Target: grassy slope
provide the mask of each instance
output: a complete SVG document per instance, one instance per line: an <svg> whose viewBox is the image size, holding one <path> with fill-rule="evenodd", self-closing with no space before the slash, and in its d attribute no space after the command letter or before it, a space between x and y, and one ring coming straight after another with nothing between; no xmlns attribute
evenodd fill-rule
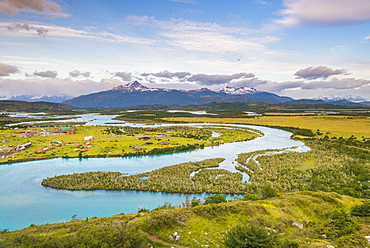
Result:
<svg viewBox="0 0 370 248"><path fill-rule="evenodd" d="M87 237L98 237L98 232L103 228L107 228L113 231L119 228L139 230L139 228L157 236L161 240L189 247L202 247L202 245L209 245L209 247L222 247L222 240L227 234L227 230L241 223L250 223L267 228L278 235L280 240L295 240L300 243L302 247L326 247L326 244L335 244L337 239L333 238L325 240L321 235L322 226L329 221L332 211L340 209L348 212L352 206L361 202L353 198L332 193L319 193L304 191L298 193L284 194L278 197L264 200L252 201L237 201L226 203L214 204L180 208L166 207L161 207L155 210L131 215L120 215L104 218L93 218L85 220L76 220L66 223L32 226L23 230L0 234L0 248L2 242L5 247L46 247L39 244L57 244L62 241L71 245L66 247L71 247ZM361 228L355 233L362 237L369 234L365 224L368 219L358 219ZM181 241L172 241L168 236L176 232L181 236ZM296 221L304 223L304 229L299 229L291 225L291 221ZM157 247L171 247L159 244L155 244L149 238L148 242Z"/></svg>

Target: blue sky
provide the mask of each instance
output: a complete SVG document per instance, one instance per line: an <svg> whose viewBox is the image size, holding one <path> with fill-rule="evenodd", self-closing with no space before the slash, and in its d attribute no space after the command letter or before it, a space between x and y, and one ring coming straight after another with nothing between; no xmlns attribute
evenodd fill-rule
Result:
<svg viewBox="0 0 370 248"><path fill-rule="evenodd" d="M327 95L348 96L370 100L370 0L289 0L279 1L257 0L232 0L228 1L214 0L111 0L107 1L97 0L0 0L0 98L4 99L17 95L62 95L75 96L108 89L135 80L150 87L182 89L194 89L206 87L214 89L227 85L237 87L246 86L295 98L316 98Z"/></svg>

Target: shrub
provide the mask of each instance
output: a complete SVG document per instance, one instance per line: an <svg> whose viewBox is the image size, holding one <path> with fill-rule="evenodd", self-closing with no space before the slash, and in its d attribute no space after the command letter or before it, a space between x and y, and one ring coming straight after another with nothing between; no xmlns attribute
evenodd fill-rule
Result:
<svg viewBox="0 0 370 248"><path fill-rule="evenodd" d="M210 196L206 198L205 199L204 204L215 204L219 203L226 202L226 196L224 195L217 195L219 194L211 196Z"/></svg>
<svg viewBox="0 0 370 248"><path fill-rule="evenodd" d="M324 226L321 230L321 233L327 235L328 238L338 238L343 236L352 234L357 230L360 228L357 222L356 222L342 209L339 211L334 211L330 219L326 222Z"/></svg>
<svg viewBox="0 0 370 248"><path fill-rule="evenodd" d="M271 187L272 186L266 185L264 186L262 186L260 190L260 194L262 198L271 198L277 196L277 194L276 190Z"/></svg>
<svg viewBox="0 0 370 248"><path fill-rule="evenodd" d="M351 214L352 216L356 216L363 217L370 216L370 200L366 200L368 201L364 201L362 204L353 206L351 210Z"/></svg>
<svg viewBox="0 0 370 248"><path fill-rule="evenodd" d="M223 244L227 247L231 247L236 248L240 247L247 248L269 248L276 247L277 245L276 237L273 235L268 233L265 228L253 225L239 225L231 229L225 237Z"/></svg>
<svg viewBox="0 0 370 248"><path fill-rule="evenodd" d="M242 199L242 200L246 201L247 200L254 200L252 201L256 200L260 200L260 198L253 194L247 193L249 194L245 194Z"/></svg>

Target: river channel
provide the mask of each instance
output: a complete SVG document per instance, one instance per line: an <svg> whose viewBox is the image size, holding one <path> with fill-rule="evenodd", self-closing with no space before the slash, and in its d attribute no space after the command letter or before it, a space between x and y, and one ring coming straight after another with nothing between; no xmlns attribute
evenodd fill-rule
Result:
<svg viewBox="0 0 370 248"><path fill-rule="evenodd" d="M150 171L162 167L190 161L199 161L210 158L226 158L219 167L235 172L234 162L238 154L260 150L273 149L288 149L300 152L304 152L310 150L301 142L290 139L291 132L265 127L246 125L226 125L232 127L244 127L251 128L261 131L264 135L251 141L237 142L191 151L169 154L116 158L61 159L61 158L2 165L0 165L0 229L18 230L27 227L32 224L41 224L70 221L72 216L82 219L94 217L104 217L122 213L127 214L136 213L139 208L153 209L166 203L178 205L185 201L187 197L204 197L208 194L182 194L153 192L131 191L122 190L116 191L97 190L93 191L77 191L59 190L45 187L41 185L41 181L45 178L57 175L94 171L117 171L130 174ZM85 115L73 121L87 121L86 125L105 125L110 122L116 122L108 125L140 126L145 124L120 123L110 120L116 116ZM200 126L217 124L203 124L180 124L184 125L193 125ZM165 124L170 126L175 124Z"/></svg>

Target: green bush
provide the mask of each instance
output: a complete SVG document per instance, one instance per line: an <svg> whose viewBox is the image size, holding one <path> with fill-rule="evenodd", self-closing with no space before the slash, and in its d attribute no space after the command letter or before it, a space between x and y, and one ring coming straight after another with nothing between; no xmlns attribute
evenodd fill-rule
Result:
<svg viewBox="0 0 370 248"><path fill-rule="evenodd" d="M265 228L253 225L238 225L229 231L225 237L223 243L226 247L239 248L237 247L246 248L268 248L277 247L278 243L275 236L271 234L269 234Z"/></svg>
<svg viewBox="0 0 370 248"><path fill-rule="evenodd" d="M368 243L367 239L363 236L353 234L351 235L343 236L339 238L338 239L335 243L337 246L338 247L346 248L359 247L368 247Z"/></svg>
<svg viewBox="0 0 370 248"><path fill-rule="evenodd" d="M205 199L204 204L215 204L225 202L227 201L225 195L212 195L214 196L210 196L206 198Z"/></svg>
<svg viewBox="0 0 370 248"><path fill-rule="evenodd" d="M352 234L360 228L359 224L352 219L350 215L346 213L342 208L340 211L334 211L330 219L325 223L323 228L321 230L321 234L325 234L328 238L333 239Z"/></svg>
<svg viewBox="0 0 370 248"><path fill-rule="evenodd" d="M364 201L362 204L353 206L351 210L351 214L352 216L356 216L363 217L370 216L370 200L366 200L368 201Z"/></svg>
<svg viewBox="0 0 370 248"><path fill-rule="evenodd" d="M260 200L261 199L257 196L253 194L249 193L247 194L245 194L242 199L242 200L246 201L247 200L254 200L252 201L256 200Z"/></svg>

